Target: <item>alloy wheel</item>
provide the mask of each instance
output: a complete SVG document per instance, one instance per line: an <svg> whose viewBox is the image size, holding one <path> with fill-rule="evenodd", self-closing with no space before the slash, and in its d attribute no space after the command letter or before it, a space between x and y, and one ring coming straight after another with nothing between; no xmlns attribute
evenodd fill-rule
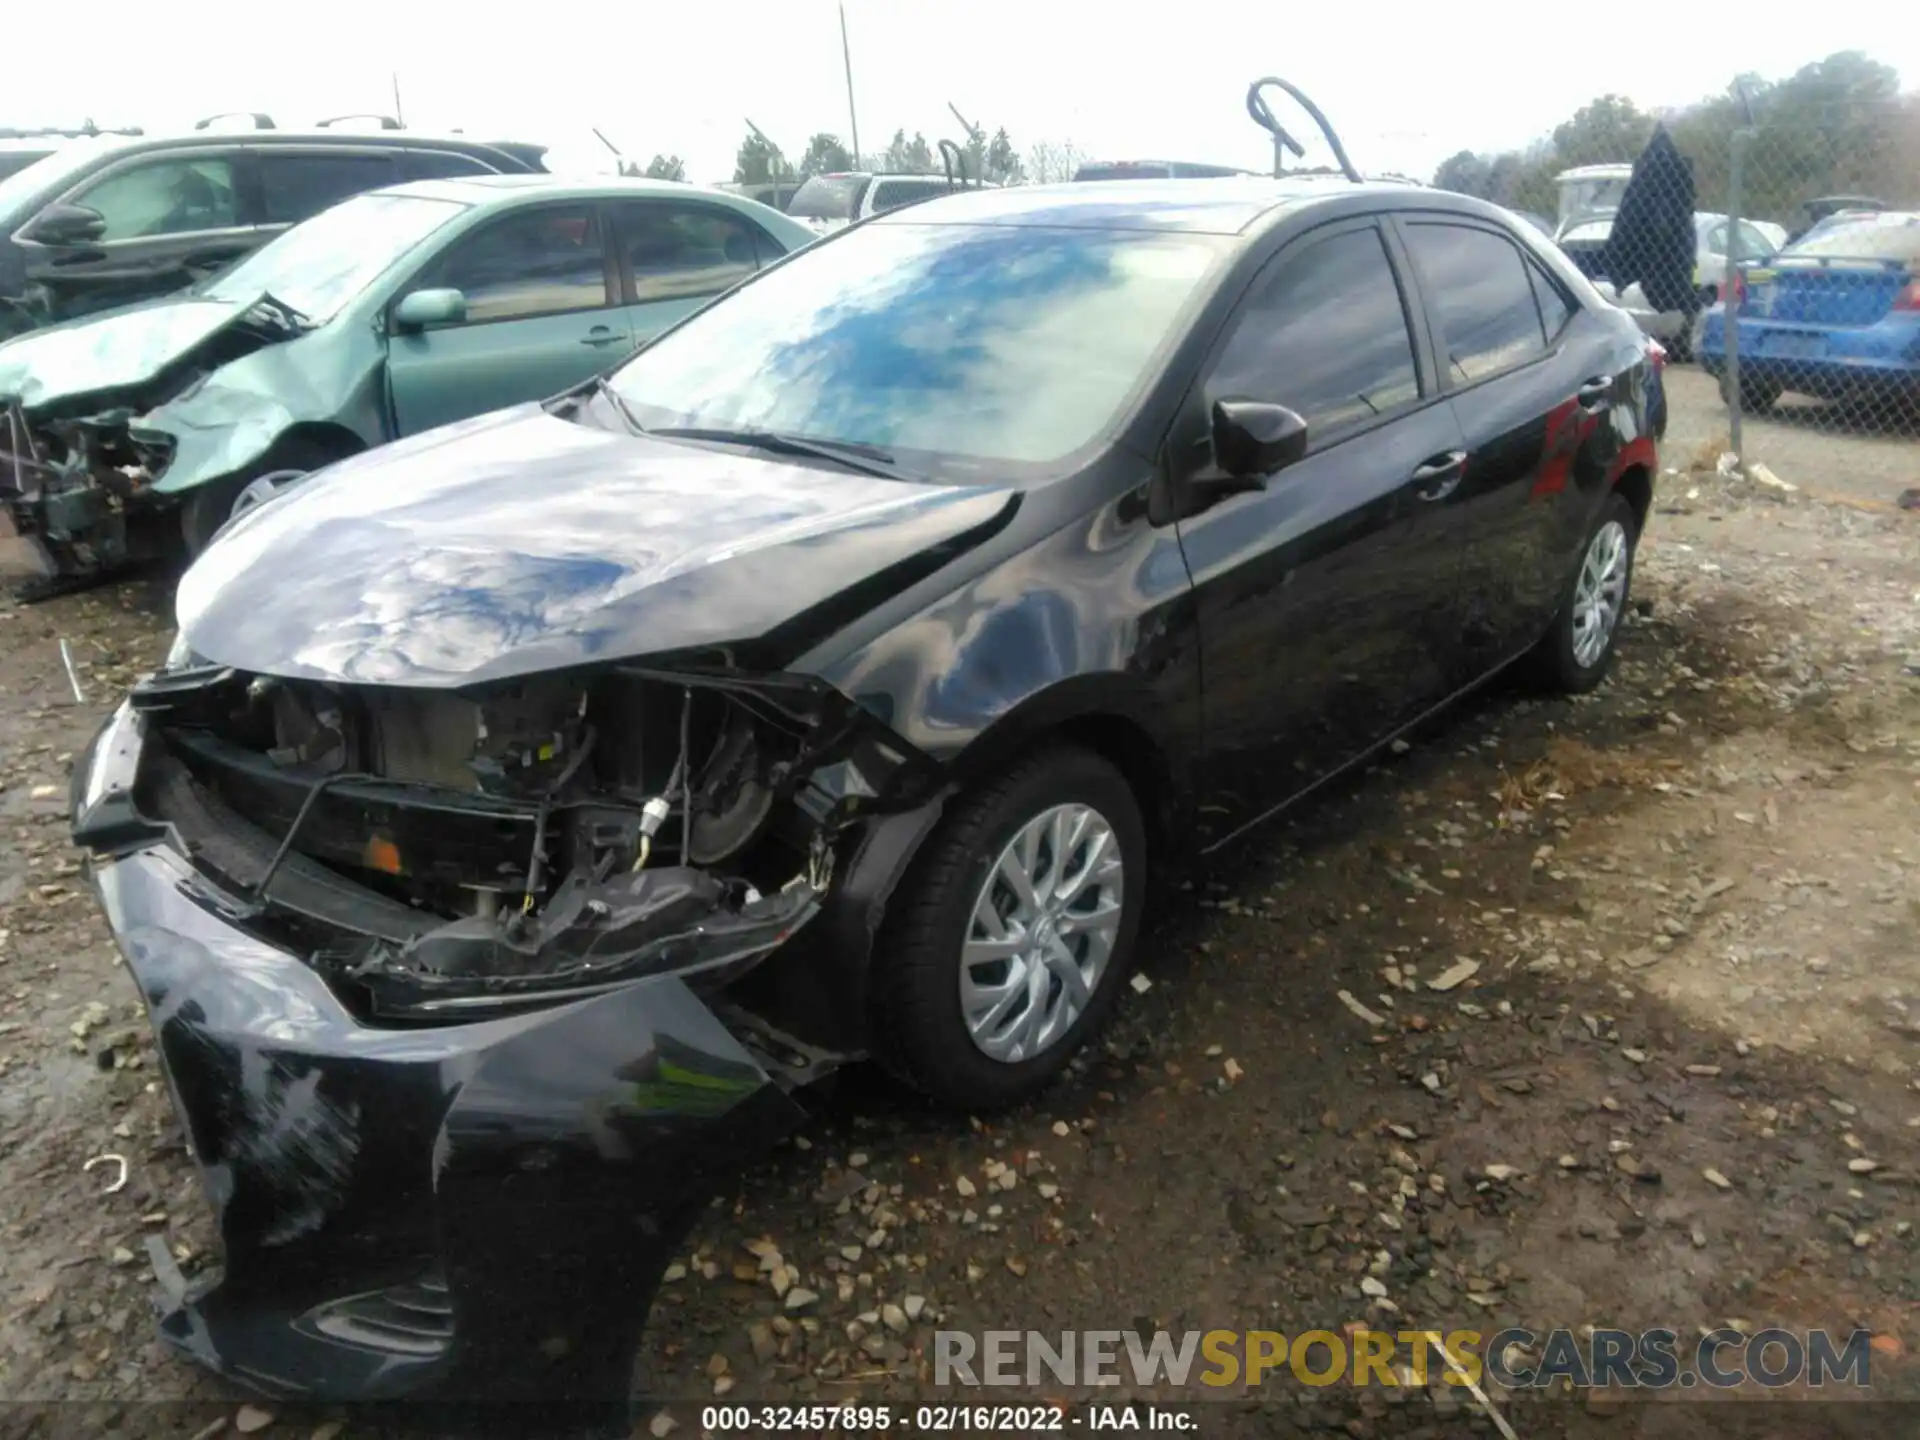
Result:
<svg viewBox="0 0 1920 1440"><path fill-rule="evenodd" d="M1625 527L1618 520L1609 520L1596 531L1587 549L1576 581L1572 611L1572 649L1576 663L1589 670L1602 658L1616 628L1624 605L1628 568L1629 548Z"/></svg>
<svg viewBox="0 0 1920 1440"><path fill-rule="evenodd" d="M974 1046L991 1058L1010 1065L1031 1059L1060 1042L1086 1009L1108 968L1123 913L1125 870L1118 839L1108 819L1088 805L1069 803L1052 807L1022 824L1004 848L976 896L962 953L958 987L962 1014Z"/></svg>

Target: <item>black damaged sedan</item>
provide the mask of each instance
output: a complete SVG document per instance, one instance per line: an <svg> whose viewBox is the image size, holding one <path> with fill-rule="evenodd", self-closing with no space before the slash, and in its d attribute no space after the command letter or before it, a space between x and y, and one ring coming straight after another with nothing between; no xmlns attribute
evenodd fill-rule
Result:
<svg viewBox="0 0 1920 1440"><path fill-rule="evenodd" d="M108 722L74 777L74 830L150 1018L221 1228L218 1277L165 1276L164 1333L195 1357L265 1391L313 1397L621 1395L657 1277L697 1211L734 1168L800 1121L793 1093L849 1057L870 1056L936 1099L972 1110L1020 1102L1064 1066L1123 997L1154 877L1241 834L1513 661L1574 692L1606 673L1657 471L1650 415L1659 382L1642 335L1537 234L1495 206L1422 188L1241 179L968 192L876 219L778 263L578 391L425 434L336 465L237 519L181 582L176 650Z"/></svg>

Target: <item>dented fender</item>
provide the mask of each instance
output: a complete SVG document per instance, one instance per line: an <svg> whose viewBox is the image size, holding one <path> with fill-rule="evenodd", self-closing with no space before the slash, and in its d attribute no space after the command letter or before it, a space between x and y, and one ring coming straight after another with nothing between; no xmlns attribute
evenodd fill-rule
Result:
<svg viewBox="0 0 1920 1440"><path fill-rule="evenodd" d="M221 367L194 388L138 417L135 428L165 437L172 444L172 460L151 487L156 494L176 495L259 465L296 425L323 424L348 429L365 448L391 439L382 407L380 381L383 350L379 337L350 327L328 327L284 344L259 351Z"/></svg>

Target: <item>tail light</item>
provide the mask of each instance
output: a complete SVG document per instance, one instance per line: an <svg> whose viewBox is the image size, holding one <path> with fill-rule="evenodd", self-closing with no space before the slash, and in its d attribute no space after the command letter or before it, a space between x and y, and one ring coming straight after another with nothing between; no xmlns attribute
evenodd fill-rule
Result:
<svg viewBox="0 0 1920 1440"><path fill-rule="evenodd" d="M1920 311L1920 279L1912 279L1897 293L1891 308L1896 311Z"/></svg>
<svg viewBox="0 0 1920 1440"><path fill-rule="evenodd" d="M1647 342L1647 352L1649 361L1653 370L1659 372L1663 371L1668 359L1668 351L1656 340L1649 338Z"/></svg>
<svg viewBox="0 0 1920 1440"><path fill-rule="evenodd" d="M1747 285L1744 273L1736 270L1731 278L1729 309L1737 310L1744 306L1747 296Z"/></svg>

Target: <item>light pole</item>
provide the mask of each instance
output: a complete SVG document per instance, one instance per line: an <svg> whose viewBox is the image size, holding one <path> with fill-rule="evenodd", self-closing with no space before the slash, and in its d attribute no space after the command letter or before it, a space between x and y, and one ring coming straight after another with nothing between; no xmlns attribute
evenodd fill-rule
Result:
<svg viewBox="0 0 1920 1440"><path fill-rule="evenodd" d="M856 170L860 165L860 148L858 138L857 118L844 4L840 3L838 9L843 51L843 60L849 109L849 120L854 163Z"/></svg>

